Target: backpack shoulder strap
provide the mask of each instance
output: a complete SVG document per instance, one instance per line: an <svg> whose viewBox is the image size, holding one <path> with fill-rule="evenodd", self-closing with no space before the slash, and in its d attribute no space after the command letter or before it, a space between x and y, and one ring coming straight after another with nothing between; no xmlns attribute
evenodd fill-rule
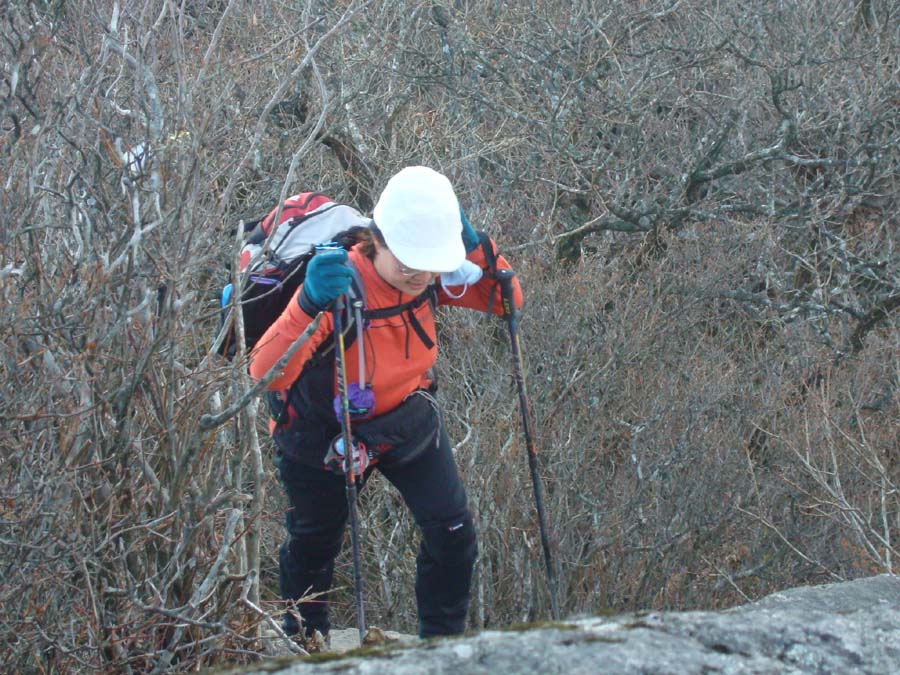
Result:
<svg viewBox="0 0 900 675"><path fill-rule="evenodd" d="M491 278L496 279L497 267L497 256L490 238L484 231L478 231L477 234L479 239L479 243L488 266L487 270L488 274ZM488 303L487 311L488 315L493 313L493 307L496 290L499 286L499 281L495 281Z"/></svg>
<svg viewBox="0 0 900 675"><path fill-rule="evenodd" d="M497 266L497 259L491 239L484 231L478 231L479 245L482 249L486 261L488 265L488 270L492 276L496 276Z"/></svg>
<svg viewBox="0 0 900 675"><path fill-rule="evenodd" d="M401 314L407 311L416 309L424 303L429 302L433 308L436 306L437 296L436 288L432 284L418 296L411 300L400 304L388 307L376 309L365 309L363 312L363 318L367 320L390 318Z"/></svg>
<svg viewBox="0 0 900 675"><path fill-rule="evenodd" d="M382 319L405 314L410 326L425 346L431 351L436 345L415 316L415 310L425 302L429 303L433 312L437 303L437 289L432 283L423 293L408 302L393 306L374 310L364 310L362 314L365 321L376 319Z"/></svg>

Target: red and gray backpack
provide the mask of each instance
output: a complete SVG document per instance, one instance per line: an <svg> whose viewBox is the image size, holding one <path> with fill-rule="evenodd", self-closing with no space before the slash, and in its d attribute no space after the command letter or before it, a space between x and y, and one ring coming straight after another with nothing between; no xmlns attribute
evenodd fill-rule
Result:
<svg viewBox="0 0 900 675"><path fill-rule="evenodd" d="M260 220L246 224L245 229L248 233L239 257L239 269L244 279L240 296L240 306L243 317L246 349L250 351L268 328L282 312L304 279L307 264L314 254L316 245L333 241L349 249L358 239L359 232L368 227L371 221L351 206L337 203L321 193L300 193L286 200L279 211L277 207ZM229 311L234 288L229 282L223 290L221 303L224 321L229 324L219 353L231 358L237 353L233 318Z"/></svg>

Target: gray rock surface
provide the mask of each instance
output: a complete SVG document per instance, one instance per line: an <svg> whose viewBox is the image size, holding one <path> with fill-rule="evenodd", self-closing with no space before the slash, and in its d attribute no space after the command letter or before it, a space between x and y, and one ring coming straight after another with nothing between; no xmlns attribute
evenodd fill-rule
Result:
<svg viewBox="0 0 900 675"><path fill-rule="evenodd" d="M488 631L469 637L423 642L410 646L354 652L321 663L305 659L266 662L255 670L228 671L234 673L293 675L316 673L416 675L425 673L487 675L621 673L625 674L762 673L869 673L883 675L900 673L900 576L882 575L850 582L788 590L747 605L720 612L650 613L574 620L528 630Z"/></svg>

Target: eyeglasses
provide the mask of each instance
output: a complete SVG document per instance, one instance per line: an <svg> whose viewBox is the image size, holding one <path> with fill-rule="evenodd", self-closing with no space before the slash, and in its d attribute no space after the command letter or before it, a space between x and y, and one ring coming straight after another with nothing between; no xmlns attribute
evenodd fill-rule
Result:
<svg viewBox="0 0 900 675"><path fill-rule="evenodd" d="M426 275L432 275L432 273L427 271L410 268L405 266L394 256L397 263L397 267L400 274L406 277L412 278L413 277L418 277Z"/></svg>
<svg viewBox="0 0 900 675"><path fill-rule="evenodd" d="M376 241L390 256L394 260L395 266L400 275L409 278L422 277L426 275L433 277L438 275L428 271L411 268L404 265L390 249L384 239L381 233L374 224L371 227L375 234Z"/></svg>

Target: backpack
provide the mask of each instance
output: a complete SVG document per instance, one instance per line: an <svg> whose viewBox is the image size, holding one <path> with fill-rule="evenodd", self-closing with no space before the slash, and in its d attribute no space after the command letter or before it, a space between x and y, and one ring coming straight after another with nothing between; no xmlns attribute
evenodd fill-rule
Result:
<svg viewBox="0 0 900 675"><path fill-rule="evenodd" d="M243 317L246 348L249 352L284 309L304 279L307 264L314 254L316 245L326 242L336 242L348 249L358 240L358 233L372 222L350 206L337 203L321 193L306 192L295 195L285 200L276 224L277 206L262 219L245 224L246 239L239 256L239 271L243 273L250 269L242 287L240 307ZM233 317L230 313L233 288L231 282L223 288L221 303L223 327L227 324L226 334L218 352L231 360L237 351Z"/></svg>

